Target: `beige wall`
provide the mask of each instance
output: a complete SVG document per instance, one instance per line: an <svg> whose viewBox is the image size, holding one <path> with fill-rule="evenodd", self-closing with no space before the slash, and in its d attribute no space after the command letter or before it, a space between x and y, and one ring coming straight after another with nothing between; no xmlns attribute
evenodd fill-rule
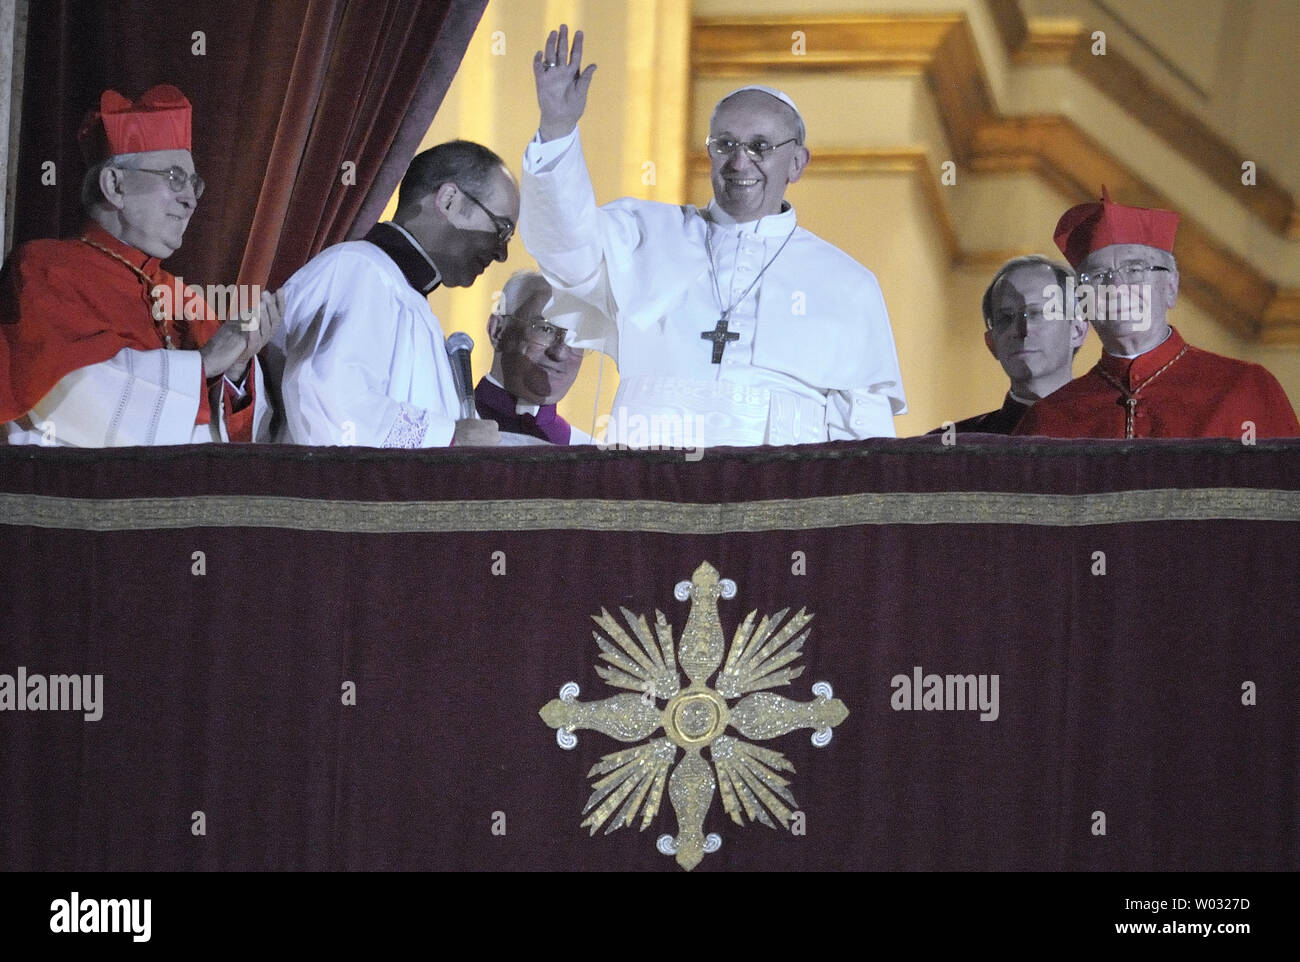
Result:
<svg viewBox="0 0 1300 962"><path fill-rule="evenodd" d="M703 203L709 196L708 177L688 163L706 133L709 110L719 95L745 82L766 81L790 92L807 117L813 165L789 194L804 224L872 269L880 281L892 319L910 411L896 421L900 436L922 433L940 423L997 407L1006 389L1005 377L983 346L979 300L1002 252L1054 252L1051 235L1056 219L1074 200L1034 171L980 173L959 167L956 185L933 188L939 165L952 155L927 80L919 71L863 74L788 70L746 78L690 77L687 53L689 17L912 12L963 13L969 21L998 110L1007 115L1053 112L1070 117L1093 136L1122 130L1118 150L1138 174L1159 185L1217 234L1216 239L1281 287L1300 283L1297 243L1271 232L1150 131L1125 128L1123 105L1108 101L1063 66L1018 65L1009 61L984 0L893 0L887 3L836 0L555 0L533 3L492 1L426 144L464 136L492 146L516 169L538 118L530 64L549 27L563 19L585 28L588 59L599 63L582 132L598 201L624 196ZM1297 156L1282 147L1296 128L1276 125L1296 112L1296 97L1272 96L1278 108L1272 121L1257 85L1269 70L1290 84L1297 58L1278 49L1300 19L1285 16L1272 31L1262 0L1253 0L1235 25L1224 11L1239 4L1205 0L1205 12L1214 22L1213 39L1185 30L1170 33L1162 57L1194 56L1211 43L1223 62L1186 71L1197 84L1224 77L1236 50L1238 82L1201 105L1204 118L1230 139L1238 136L1260 152L1261 164L1290 172ZM1263 363L1277 375L1293 400L1300 400L1300 349L1243 341L1184 298L1171 317L1190 341L1210 350ZM484 326L495 295L513 270L535 266L517 240L507 264L493 266L473 289L436 292L430 299L446 330L467 330L480 344L473 361L477 376L491 364ZM580 426L590 426L594 409L607 410L618 378L612 364L592 355L561 411ZM818 151L904 151L925 158L921 166L870 163L851 170L818 161ZM1103 17L1093 0L1025 0L1028 15ZM1092 334L1075 363L1076 376L1088 370L1100 352ZM1135 30L1151 28L1153 8L1147 3L1133 18ZM1143 63L1143 46L1130 38L1134 62ZM945 225L955 235L956 251L944 244ZM653 163L654 183L645 182L646 163Z"/></svg>
<svg viewBox="0 0 1300 962"><path fill-rule="evenodd" d="M1293 191L1300 191L1300 152L1295 151L1295 132L1300 126L1300 2L1292 0L1020 0L1028 16L1076 19L1090 30L1099 29L1178 103L1200 116L1242 151L1243 158L1252 158L1271 169Z"/></svg>

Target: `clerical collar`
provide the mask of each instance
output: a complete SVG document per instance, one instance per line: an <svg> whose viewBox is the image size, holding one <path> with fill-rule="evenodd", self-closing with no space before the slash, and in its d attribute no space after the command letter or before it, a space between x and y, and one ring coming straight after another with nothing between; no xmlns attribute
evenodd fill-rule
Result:
<svg viewBox="0 0 1300 962"><path fill-rule="evenodd" d="M394 261L411 287L426 296L441 284L440 273L428 254L409 232L394 222L382 222L375 225L363 239L378 247Z"/></svg>
<svg viewBox="0 0 1300 962"><path fill-rule="evenodd" d="M1032 406L1035 402L1035 400L1023 397L1019 395L1013 390L1008 390L1008 397L1012 400L1020 404L1027 406Z"/></svg>
<svg viewBox="0 0 1300 962"><path fill-rule="evenodd" d="M1167 329L1165 337L1157 344L1145 351L1134 354L1110 354L1110 352L1106 352L1109 356L1131 360L1141 356L1159 347L1168 341L1173 332L1172 324Z"/></svg>
<svg viewBox="0 0 1300 962"><path fill-rule="evenodd" d="M741 222L737 220L720 207L714 198L702 212L708 220L722 227L739 228L741 233L751 233L764 236L786 236L796 224L795 210L789 203L784 201L781 212L763 217L753 221Z"/></svg>
<svg viewBox="0 0 1300 962"><path fill-rule="evenodd" d="M511 394L508 389L489 372L485 376L485 380L491 384L499 388L509 396L514 403L515 409L515 413L519 415L528 414L536 416L541 409L540 405L532 404L524 401Z"/></svg>

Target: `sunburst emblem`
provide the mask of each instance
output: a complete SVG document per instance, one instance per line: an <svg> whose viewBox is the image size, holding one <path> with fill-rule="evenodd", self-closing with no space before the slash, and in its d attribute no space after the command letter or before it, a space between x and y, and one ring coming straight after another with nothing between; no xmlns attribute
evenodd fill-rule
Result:
<svg viewBox="0 0 1300 962"><path fill-rule="evenodd" d="M566 750L577 745L576 729L594 729L623 742L642 741L662 728L663 736L605 756L587 774L599 777L582 813L592 836L604 824L606 834L632 824L640 811L642 832L652 823L659 809L665 785L677 819L677 834L660 836L657 847L688 871L722 844L718 834L704 835L704 821L717 793L733 823L744 826L744 816L769 826L787 828L798 805L782 772L794 772L793 766L781 753L724 733L729 726L746 739L767 740L803 728L813 728L812 744L823 748L849 712L824 681L812 686L814 700L800 703L765 690L787 685L805 670L792 666L808 637L809 614L803 609L786 620L787 608L754 624L757 612L752 610L737 628L723 664L725 641L718 613L718 598L734 598L737 586L704 561L689 580L676 584L675 598L692 603L679 646L674 644L672 627L657 609L653 636L645 617L620 609L632 634L604 609L593 619L604 632L592 632L607 664L595 668L607 685L641 693L620 694L595 702L578 702L579 686L571 681L539 713ZM677 662L691 684L682 688Z"/></svg>

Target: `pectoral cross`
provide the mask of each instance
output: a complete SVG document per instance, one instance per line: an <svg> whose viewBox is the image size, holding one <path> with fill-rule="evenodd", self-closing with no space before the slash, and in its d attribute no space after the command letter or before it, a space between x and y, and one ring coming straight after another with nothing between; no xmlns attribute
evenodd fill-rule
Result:
<svg viewBox="0 0 1300 962"><path fill-rule="evenodd" d="M701 338L712 342L713 346L711 363L716 364L721 363L726 344L730 342L738 341L740 337L739 332L732 332L728 330L728 318L726 312L720 318L714 330L700 333Z"/></svg>

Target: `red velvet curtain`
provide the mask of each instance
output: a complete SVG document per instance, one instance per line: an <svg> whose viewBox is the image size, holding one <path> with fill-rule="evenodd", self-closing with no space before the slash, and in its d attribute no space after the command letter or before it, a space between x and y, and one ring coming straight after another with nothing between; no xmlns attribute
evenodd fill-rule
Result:
<svg viewBox="0 0 1300 962"><path fill-rule="evenodd" d="M208 186L182 247L167 263L172 272L198 284L238 282L276 287L321 248L368 230L392 194L443 97L488 0L187 0L121 0L112 4L74 0L32 0L15 215L15 242L70 234L81 221L79 190L84 168L75 139L80 120L108 86L134 98L156 82L180 86L194 104L193 153ZM42 163L56 163L57 184L42 186ZM355 183L344 182L342 164L354 162Z"/></svg>

